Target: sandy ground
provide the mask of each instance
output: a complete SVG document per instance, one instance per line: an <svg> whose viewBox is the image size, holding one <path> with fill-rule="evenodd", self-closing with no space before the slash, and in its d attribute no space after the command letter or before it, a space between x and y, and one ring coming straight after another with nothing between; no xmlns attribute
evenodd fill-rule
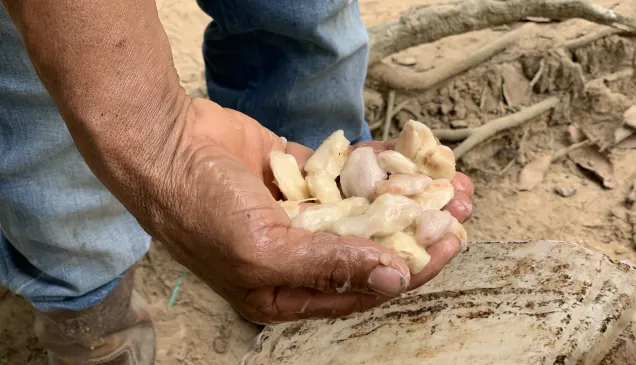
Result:
<svg viewBox="0 0 636 365"><path fill-rule="evenodd" d="M622 203L636 177L636 151L630 150L613 154L616 186L612 189L603 188L598 180L567 159L552 166L542 183L529 193L516 190L517 178L524 162L565 145L568 124L575 121L586 130L603 136L612 135L623 111L636 101L636 91L633 80L628 79L606 84L611 92L591 95L583 104L572 103L570 116L556 116L551 120L540 118L523 127L500 135L469 153L460 166L476 183L475 216L467 226L470 239L559 239L578 243L618 259L636 260L632 242L632 228L624 214ZM173 308L168 308L169 295L182 269L157 243L140 264L137 287L149 302L156 322L158 337L158 365L236 364L257 332L257 328L241 320L226 303L193 276L186 276ZM518 62L520 55L536 52L537 48L550 47L598 29L596 25L580 20L551 24L530 24L525 36L514 48L494 58L489 64L471 71L433 95L421 98L411 109L419 118L437 128L446 127L454 119L465 118L471 126L480 125L502 112L481 110L471 114L470 96L480 84L486 71L497 70L497 64ZM171 40L177 68L183 84L191 95L204 95L203 67L200 52L203 31L210 19L200 11L193 0L159 0L159 14ZM22 300L10 294L0 292L0 365L44 364L44 353L32 334L30 310ZM459 59L467 53L499 37L505 28L463 35L407 50L396 56L415 58L415 70L427 70L438 64ZM619 70L627 64L634 49L633 43L613 37L593 44L579 56L587 79ZM411 5L437 1L399 0L391 1L361 0L362 15L368 27L393 18ZM627 14L635 14L636 6L625 0L614 9ZM554 188L576 189L575 195L565 198L555 194ZM500 170L512 159L516 159L509 169L500 174L491 172ZM615 5L616 1L596 0L601 5ZM535 95L536 101L546 95ZM449 102L450 108L439 108ZM546 87L546 92L555 91L550 87Z"/></svg>

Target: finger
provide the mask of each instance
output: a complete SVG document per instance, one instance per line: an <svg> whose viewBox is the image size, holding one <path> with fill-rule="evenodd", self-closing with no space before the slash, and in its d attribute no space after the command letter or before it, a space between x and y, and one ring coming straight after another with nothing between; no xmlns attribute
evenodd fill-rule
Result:
<svg viewBox="0 0 636 365"><path fill-rule="evenodd" d="M293 155L295 158L301 171L305 172L304 171L304 167L308 159L312 156L314 152L313 150L302 145L297 143L291 142L287 142L285 153Z"/></svg>
<svg viewBox="0 0 636 365"><path fill-rule="evenodd" d="M247 317L258 323L273 323L315 318L335 318L366 310L388 301L390 297L361 293L326 293L307 288L264 288L251 291L245 298L245 305L241 306Z"/></svg>
<svg viewBox="0 0 636 365"><path fill-rule="evenodd" d="M294 142L288 142L272 133L268 134L271 140L277 143L272 143L270 151L266 154L267 158L264 164L262 173L264 182L270 191L274 199L278 200L283 197L277 186L273 184L274 178L273 172L270 167L269 154L273 151L284 151L285 153L293 155L296 160L302 175L305 177L304 166L313 153L313 150Z"/></svg>
<svg viewBox="0 0 636 365"><path fill-rule="evenodd" d="M371 147L376 154L388 150L394 150L395 146L397 142L397 138L385 141L370 141L360 142L356 144L349 147L349 152L350 152L358 148L365 147Z"/></svg>
<svg viewBox="0 0 636 365"><path fill-rule="evenodd" d="M439 274L440 271L458 255L461 249L461 244L457 237L451 233L447 233L441 240L426 248L427 253L431 256L431 260L423 270L412 276L409 290L422 286Z"/></svg>
<svg viewBox="0 0 636 365"><path fill-rule="evenodd" d="M447 211L453 216L461 223L465 222L472 217L473 211L473 205L471 199L463 192L456 192L454 198L441 210Z"/></svg>
<svg viewBox="0 0 636 365"><path fill-rule="evenodd" d="M386 149L387 150L394 150L398 140L397 138L393 138L383 142Z"/></svg>
<svg viewBox="0 0 636 365"><path fill-rule="evenodd" d="M389 296L397 296L407 290L410 279L410 273L404 260L386 248L373 241L353 236L338 236L326 233L314 233L301 229L281 227L268 233L275 242L268 252L272 265L268 268L272 272L270 276L274 281L269 285L311 288L323 292L349 291L373 292Z"/></svg>
<svg viewBox="0 0 636 365"><path fill-rule="evenodd" d="M318 203L312 202L308 202L306 203L300 203L299 206L299 213L301 213L303 212L308 208L315 205L320 204Z"/></svg>
<svg viewBox="0 0 636 365"><path fill-rule="evenodd" d="M472 198L474 193L474 186L470 179L464 174L458 171L455 176L451 182L454 187L456 192L464 193L467 197Z"/></svg>

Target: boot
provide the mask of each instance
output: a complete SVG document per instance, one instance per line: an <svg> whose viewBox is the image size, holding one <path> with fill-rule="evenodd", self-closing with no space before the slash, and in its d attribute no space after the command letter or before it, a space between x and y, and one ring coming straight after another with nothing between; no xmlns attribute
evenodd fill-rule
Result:
<svg viewBox="0 0 636 365"><path fill-rule="evenodd" d="M153 365L155 360L155 333L153 324L144 301L133 289L134 269L131 269L116 288L98 305L78 312L68 310L44 313L37 311L35 317L35 334L48 350L49 365Z"/></svg>

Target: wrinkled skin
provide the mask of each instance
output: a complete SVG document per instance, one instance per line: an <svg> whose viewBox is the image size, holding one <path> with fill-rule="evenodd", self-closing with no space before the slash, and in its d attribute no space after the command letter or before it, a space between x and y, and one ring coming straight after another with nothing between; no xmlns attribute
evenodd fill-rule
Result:
<svg viewBox="0 0 636 365"><path fill-rule="evenodd" d="M286 143L252 119L238 112L222 108L207 100L194 99L189 108L169 171L164 190L174 198L162 208L159 222L157 238L166 244L173 256L227 300L246 318L258 323L268 323L306 318L339 316L368 309L429 281L460 251L459 241L451 234L426 249L432 258L428 266L415 276L411 276L404 260L373 241L355 237L340 237L326 233L317 233L291 228L291 220L277 201L282 197L274 184L267 155L272 151L279 150L294 155L301 167L313 151L294 143ZM472 183L463 175L458 173L454 183L458 190L457 198L446 208L462 222L468 218ZM379 151L391 148L391 144L375 142L350 147L370 146ZM337 288L350 287L350 292L337 293Z"/></svg>

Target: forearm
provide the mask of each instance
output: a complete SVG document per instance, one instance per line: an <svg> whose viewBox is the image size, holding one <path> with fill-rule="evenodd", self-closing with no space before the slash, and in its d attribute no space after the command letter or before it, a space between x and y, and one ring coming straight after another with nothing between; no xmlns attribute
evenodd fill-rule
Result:
<svg viewBox="0 0 636 365"><path fill-rule="evenodd" d="M169 41L158 18L155 2L151 0L112 0L107 2L91 0L3 0L10 14L20 31L37 72L62 114L78 148L95 174L131 210L141 214L139 206L154 187L150 186L158 166L166 162L174 151L183 117L188 102L173 65Z"/></svg>

